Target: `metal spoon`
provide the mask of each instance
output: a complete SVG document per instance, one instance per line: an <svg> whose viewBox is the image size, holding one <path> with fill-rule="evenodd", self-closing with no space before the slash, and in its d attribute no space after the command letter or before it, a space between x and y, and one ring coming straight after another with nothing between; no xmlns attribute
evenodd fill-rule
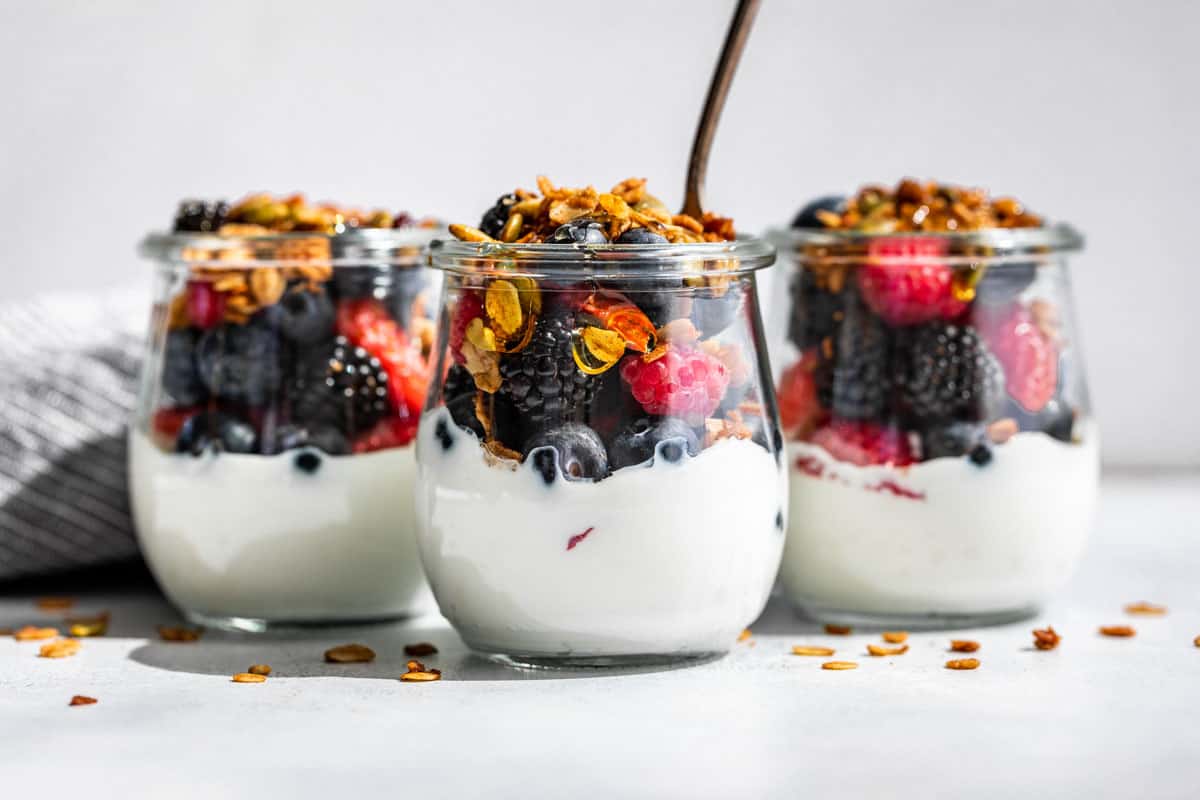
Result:
<svg viewBox="0 0 1200 800"><path fill-rule="evenodd" d="M724 43L709 89L694 140L689 162L682 213L701 221L703 216L702 194L706 176L708 159L716 128L738 63L761 0L739 0Z"/></svg>

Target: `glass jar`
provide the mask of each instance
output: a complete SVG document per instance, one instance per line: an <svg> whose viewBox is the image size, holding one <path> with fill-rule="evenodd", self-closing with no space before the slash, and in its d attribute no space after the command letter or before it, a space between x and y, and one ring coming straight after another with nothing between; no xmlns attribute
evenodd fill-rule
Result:
<svg viewBox="0 0 1200 800"><path fill-rule="evenodd" d="M1066 256L1082 247L1082 239L1072 228L1061 226L945 233L874 234L804 229L775 230L768 235L782 252L787 271L772 316L773 353L790 476L790 529L780 577L790 599L805 613L827 622L936 627L1000 622L1029 616L1070 577L1084 547L1097 495L1099 455L1097 426L1091 414L1068 278Z"/></svg>
<svg viewBox="0 0 1200 800"><path fill-rule="evenodd" d="M137 410L129 431L129 479L133 513L141 548L163 591L188 619L204 625L259 631L272 625L362 622L413 615L432 607L416 549L412 488L416 472L413 442L428 383L428 359L433 338L431 271L423 266L433 228L355 229L342 234L282 233L245 237L182 233L147 236L140 252L157 263L157 284Z"/></svg>
<svg viewBox="0 0 1200 800"><path fill-rule="evenodd" d="M430 390L417 444L421 557L441 610L469 646L504 662L530 665L612 665L682 661L722 655L763 608L775 578L783 545L785 487L775 402L767 364L754 271L773 263L774 251L759 239L716 244L595 245L434 242L431 263L446 272L433 373L442 378Z"/></svg>

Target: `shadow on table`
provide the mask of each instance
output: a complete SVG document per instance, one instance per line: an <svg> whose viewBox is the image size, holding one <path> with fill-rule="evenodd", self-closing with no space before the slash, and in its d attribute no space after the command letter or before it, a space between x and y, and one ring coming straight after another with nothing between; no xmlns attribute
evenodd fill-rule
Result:
<svg viewBox="0 0 1200 800"><path fill-rule="evenodd" d="M271 665L273 677L346 678L397 680L413 657L405 653L405 646L428 641L438 648L437 654L415 657L425 665L443 671L443 681L530 681L615 678L673 670L706 662L691 662L686 665L662 665L638 667L525 669L498 664L469 650L442 618L431 616L403 622L376 625L247 634L206 631L198 642L182 643L151 641L130 652L129 659L142 665L170 671L229 676L247 670L251 664ZM371 663L349 664L325 663L323 653L331 647L351 643L367 644L377 655Z"/></svg>

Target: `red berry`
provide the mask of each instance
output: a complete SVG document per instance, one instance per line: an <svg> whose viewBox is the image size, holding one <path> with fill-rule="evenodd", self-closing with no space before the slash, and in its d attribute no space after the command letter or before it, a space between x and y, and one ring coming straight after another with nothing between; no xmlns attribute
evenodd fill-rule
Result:
<svg viewBox="0 0 1200 800"><path fill-rule="evenodd" d="M363 453L386 449L406 446L414 440L417 432L418 424L417 418L406 416L390 417L380 421L368 431L357 437L353 443L353 453Z"/></svg>
<svg viewBox="0 0 1200 800"><path fill-rule="evenodd" d="M381 302L370 298L343 302L338 308L337 319L338 332L379 360L388 374L388 388L394 406L415 420L421 413L429 383L429 368L418 349L411 345L408 335L391 317Z"/></svg>
<svg viewBox="0 0 1200 800"><path fill-rule="evenodd" d="M938 262L946 250L944 240L931 237L894 237L869 240L868 259L883 259L882 263L866 263L857 269L858 286L867 305L890 325L913 325L939 318L950 320L962 313L967 304L955 298L952 291L953 273L949 266Z"/></svg>
<svg viewBox="0 0 1200 800"><path fill-rule="evenodd" d="M729 371L719 359L702 351L671 344L660 358L647 362L642 355L628 355L620 367L622 380L629 385L632 395L648 414L678 417L691 426L700 426L718 407L729 383Z"/></svg>
<svg viewBox="0 0 1200 800"><path fill-rule="evenodd" d="M895 428L882 426L876 423L835 419L815 432L810 441L824 449L837 460L861 466L880 465L906 466L915 463L907 434Z"/></svg>
<svg viewBox="0 0 1200 800"><path fill-rule="evenodd" d="M484 313L484 304L478 293L466 291L460 295L450 324L449 339L450 352L454 362L460 365L466 363L461 351L467 327L474 319L482 317Z"/></svg>
<svg viewBox="0 0 1200 800"><path fill-rule="evenodd" d="M215 290L210 283L202 281L191 281L187 284L186 295L186 306L189 318L193 325L202 329L210 329L220 324L224 317L225 307L225 295Z"/></svg>
<svg viewBox="0 0 1200 800"><path fill-rule="evenodd" d="M978 315L977 322L990 348L1004 369L1007 393L1027 411L1036 412L1045 407L1053 397L1057 388L1058 353L1054 340L1040 329L1028 308L1017 302L997 314L983 313Z"/></svg>
<svg viewBox="0 0 1200 800"><path fill-rule="evenodd" d="M151 431L172 442L177 438L184 422L200 410L199 407L184 407L182 408L162 408L155 412L151 421Z"/></svg>
<svg viewBox="0 0 1200 800"><path fill-rule="evenodd" d="M815 348L806 351L800 360L785 371L781 377L777 394L780 414L785 437L789 439L802 438L818 424L825 415L825 411L819 404L816 385L813 372L819 358Z"/></svg>

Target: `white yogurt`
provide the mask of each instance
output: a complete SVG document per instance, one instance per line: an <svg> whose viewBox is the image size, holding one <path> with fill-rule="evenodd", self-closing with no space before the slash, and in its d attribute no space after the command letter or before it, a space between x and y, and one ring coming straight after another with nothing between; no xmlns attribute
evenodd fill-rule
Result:
<svg viewBox="0 0 1200 800"><path fill-rule="evenodd" d="M514 656L591 657L695 655L723 653L764 607L778 568L784 539L786 476L772 454L749 440L723 440L698 455L672 463L659 455L652 466L627 467L598 482L567 482L560 476L549 486L531 464L491 463L475 437L454 425L443 409L423 418L418 439L418 498L419 542L425 568L441 609L467 643L478 650ZM434 431L440 419L452 435L452 446L445 450Z"/></svg>
<svg viewBox="0 0 1200 800"><path fill-rule="evenodd" d="M980 468L964 458L941 458L906 467L860 467L834 460L824 449L807 443L790 443L790 528L781 574L785 588L795 604L812 610L870 615L1013 615L1033 610L1069 578L1083 549L1097 499L1099 462L1097 431L1091 423L1076 426L1079 443L1062 443L1043 433L1024 432L995 448L992 462Z"/></svg>
<svg viewBox="0 0 1200 800"><path fill-rule="evenodd" d="M408 615L430 610L432 603L417 556L412 490L416 469L412 446L333 458L322 453L319 468L310 475L293 466L297 451L270 456L223 453L198 456L162 452L145 433L134 430L129 438L131 503L142 551L164 592L180 609L210 617L232 617L273 622L339 622Z"/></svg>

